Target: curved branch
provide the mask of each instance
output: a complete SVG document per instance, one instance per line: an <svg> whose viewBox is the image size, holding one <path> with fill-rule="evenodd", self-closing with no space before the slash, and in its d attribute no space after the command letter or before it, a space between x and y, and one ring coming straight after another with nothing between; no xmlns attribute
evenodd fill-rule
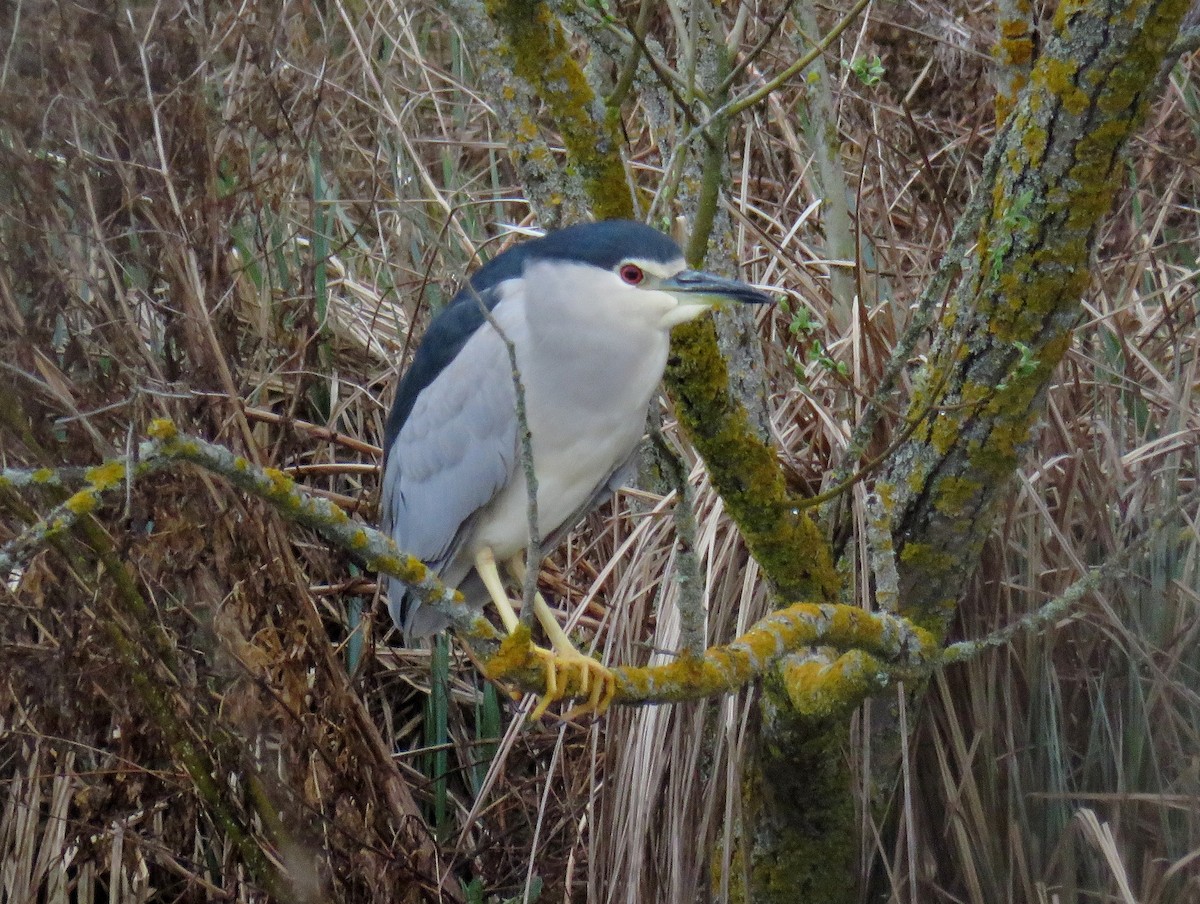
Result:
<svg viewBox="0 0 1200 904"><path fill-rule="evenodd" d="M938 656L938 644L933 635L892 614L868 612L853 605L798 603L771 613L730 644L712 647L699 656L682 655L670 663L645 667L625 666L612 668L617 682L613 704L676 703L736 691L762 677L789 655L816 646L831 647L853 655L840 657L832 666L814 673L796 664L785 670L785 685L794 702L811 712L835 706L854 706L893 675L906 676L928 669ZM544 661L535 656L529 631L521 629L506 638L484 667L489 679L510 682L532 692L544 687ZM567 695L578 695L578 688L568 684Z"/></svg>
<svg viewBox="0 0 1200 904"><path fill-rule="evenodd" d="M102 496L123 486L126 480L184 461L226 478L234 487L268 502L288 520L308 528L357 557L366 567L403 580L420 600L450 617L456 632L481 660L488 676L536 692L544 687L544 666L534 655L529 630L523 626L504 638L479 611L466 605L459 594L443 585L420 561L399 551L388 536L351 518L331 501L311 494L281 471L256 466L222 446L179 433L172 422L158 419L132 459L119 458L88 470L88 484L43 519L21 548L27 552L96 509ZM933 636L892 614L867 612L855 606L798 602L766 617L732 643L662 665L615 668L618 703L676 702L735 691L758 678L787 655L817 645L867 654L877 675L925 668L936 659L937 649ZM860 700L861 680L847 681L828 671L816 695L813 682L792 669L788 690L800 699L839 698ZM7 563L16 568L24 562L6 547ZM42 473L39 479L50 481L53 475Z"/></svg>

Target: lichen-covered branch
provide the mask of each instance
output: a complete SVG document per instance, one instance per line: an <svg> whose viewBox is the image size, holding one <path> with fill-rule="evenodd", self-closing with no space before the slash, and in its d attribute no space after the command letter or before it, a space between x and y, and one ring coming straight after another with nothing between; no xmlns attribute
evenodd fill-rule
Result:
<svg viewBox="0 0 1200 904"><path fill-rule="evenodd" d="M544 667L533 655L529 631L523 628L500 642L498 633L480 612L464 605L460 596L440 583L420 562L397 551L390 537L351 519L333 503L309 493L280 471L255 466L221 446L178 433L171 421L159 420L152 425L150 439L139 446L136 465L121 459L88 470L89 483L42 522L53 527L40 532L44 543L96 509L104 494L121 486L127 477L185 461L222 476L239 489L267 501L289 520L314 530L359 558L366 566L404 580L424 602L451 617L456 631L480 656L490 677L516 683L528 690L542 690ZM932 636L887 613L869 613L855 606L800 603L771 614L733 642L662 666L617 668L617 703L674 702L734 691L761 676L788 654L817 645L868 654L884 675L894 668L899 675L930 666L938 652ZM854 703L861 699L861 676L840 684L835 674L822 675L822 695ZM798 698L808 692L801 671L789 681Z"/></svg>
<svg viewBox="0 0 1200 904"><path fill-rule="evenodd" d="M893 678L926 672L939 657L933 636L894 616L845 605L800 603L772 613L731 643L707 649L702 656L682 656L668 664L644 667L617 666L613 669L616 680L615 704L682 702L735 691L764 676L791 653L818 645L851 652L852 656L839 658L833 667L816 674L800 668L786 670L789 692L811 712L827 712L855 706L872 690ZM545 664L533 654L528 632L520 629L501 643L498 653L484 664L488 674L493 679L516 683L530 691L542 690ZM819 696L810 692L813 681L822 688ZM568 686L568 695L578 691Z"/></svg>
<svg viewBox="0 0 1200 904"><path fill-rule="evenodd" d="M823 716L852 707L893 680L920 677L948 662L959 662L1010 640L1018 631L1033 630L1067 613L1088 592L1165 527L1159 524L1127 548L1126 556L1090 573L1029 617L987 637L939 650L934 636L903 618L846 605L798 603L772 613L731 643L665 665L617 668L617 703L678 702L738 690L784 660L783 683L794 706L808 715ZM540 690L544 674L540 661L532 657L528 632L519 633L498 644L496 631L477 613L465 609L460 598L410 557L396 554L391 540L370 527L354 522L330 501L312 495L280 471L258 468L221 446L178 433L168 420L153 423L151 439L141 444L135 462L118 459L86 470L87 484L42 520L38 545L50 543L95 511L104 495L119 488L130 475L140 477L183 461L228 478L233 485L274 505L286 518L315 530L374 567L407 581L424 602L451 615L466 640L485 658L490 677L517 681L528 690ZM51 468L28 472L5 469L2 485L16 489L61 484ZM842 654L835 657L791 657L795 652L820 647ZM9 569L25 564L12 554L1 562ZM123 592L135 593L130 584Z"/></svg>
<svg viewBox="0 0 1200 904"><path fill-rule="evenodd" d="M421 561L400 553L386 536L354 520L329 500L307 493L287 475L276 469L259 467L222 446L179 433L173 422L161 418L151 424L149 439L139 444L136 455L109 461L85 471L85 485L0 550L0 575L5 575L24 565L31 552L60 534L98 507L104 495L139 477L178 462L189 462L226 477L235 487L270 502L291 521L310 528L356 555L367 567L399 578L426 604L446 603L458 629L479 630L478 616L470 614L455 591L445 587ZM51 468L31 472L5 471L0 476L0 487L56 486L62 483Z"/></svg>
<svg viewBox="0 0 1200 904"><path fill-rule="evenodd" d="M897 452L888 473L876 488L895 537L903 612L932 631L943 631L990 528L993 505L1029 443L1044 406L1045 389L1080 317L1080 298L1090 279L1091 255L1098 222L1109 210L1122 177L1121 150L1140 122L1161 62L1175 38L1186 0L1135 0L1131 2L1071 2L1059 7L1045 53L1035 64L999 151L999 170L989 211L982 225L973 267L955 292L943 316L940 333L910 403L910 412L935 411Z"/></svg>
<svg viewBox="0 0 1200 904"><path fill-rule="evenodd" d="M578 173L593 213L598 219L631 218L634 208L619 150L619 135L604 114L604 107L571 54L562 25L541 0L487 0L487 13L502 34L499 51L514 72L546 106L564 142L570 166ZM523 111L510 111L510 117L516 120L515 136L528 139L537 134L537 126L530 113Z"/></svg>
<svg viewBox="0 0 1200 904"><path fill-rule="evenodd" d="M222 447L191 436L180 435L171 421L157 420L151 426L151 441L143 448L143 457L189 462L225 477L237 488L267 501L291 521L317 531L322 536L353 554L367 567L399 579L425 604L443 607L456 629L484 639L494 639L495 633L486 619L463 604L461 595L444 585L420 560L399 551L387 536L351 518L329 500L307 493L287 475L277 469L256 467L247 460Z"/></svg>
<svg viewBox="0 0 1200 904"><path fill-rule="evenodd" d="M993 50L997 65L995 74L996 90L996 123L1002 125L1015 106L1020 93L1027 84L1036 49L1037 27L1035 12L1031 0L999 0L997 7L997 40Z"/></svg>
<svg viewBox="0 0 1200 904"><path fill-rule="evenodd" d="M133 476L144 476L163 462L146 447L146 456L133 461L117 460L84 471L85 485L42 518L32 523L0 548L0 579L4 579L27 562L32 553L78 523L80 518L93 510L104 492L121 484ZM0 488L14 489L51 488L62 493L66 488L62 475L50 467L32 470L4 469L0 474Z"/></svg>
<svg viewBox="0 0 1200 904"><path fill-rule="evenodd" d="M819 645L868 653L889 664L883 668L916 669L936 655L931 636L898 618L845 605L799 603L770 614L729 645L710 648L700 660L684 657L666 666L618 669L618 698L626 702L654 701L663 702L691 699L734 690L765 673L770 666L791 652ZM864 699L859 695L853 705Z"/></svg>
<svg viewBox="0 0 1200 904"><path fill-rule="evenodd" d="M672 334L672 346L665 379L682 427L708 466L714 484L756 560L783 599L836 600L839 586L829 546L815 522L800 508L799 501L790 496L773 449L757 436L744 410L729 394L727 370L717 347L714 326L703 319L676 328Z"/></svg>

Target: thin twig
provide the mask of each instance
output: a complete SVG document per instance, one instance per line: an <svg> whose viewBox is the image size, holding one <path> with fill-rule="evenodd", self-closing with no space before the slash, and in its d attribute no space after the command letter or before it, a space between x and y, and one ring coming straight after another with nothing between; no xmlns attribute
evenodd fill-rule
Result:
<svg viewBox="0 0 1200 904"><path fill-rule="evenodd" d="M538 515L538 481L534 463L531 432L528 423L525 388L518 362L515 346L478 293L469 282L468 287L486 321L495 331L505 346L509 361L514 389L521 462L527 489L527 521L529 536L529 543L526 550L526 569L522 591L523 604L520 619L528 626L532 626L534 618L533 600L537 590L537 579L543 557Z"/></svg>
<svg viewBox="0 0 1200 904"><path fill-rule="evenodd" d="M683 462L668 443L658 426L654 424L649 434L661 459L667 466L676 494L674 517L676 533L676 584L678 588L676 607L679 612L681 647L686 656L699 656L704 651L706 643L706 609L704 599L704 585L696 552L696 522L691 488Z"/></svg>

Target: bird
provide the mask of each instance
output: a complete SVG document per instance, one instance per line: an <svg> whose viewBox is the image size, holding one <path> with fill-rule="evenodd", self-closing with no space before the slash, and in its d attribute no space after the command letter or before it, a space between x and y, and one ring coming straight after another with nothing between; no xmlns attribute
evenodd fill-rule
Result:
<svg viewBox="0 0 1200 904"><path fill-rule="evenodd" d="M480 268L430 323L407 371L400 380L385 427L380 512L381 527L402 552L415 556L472 604L494 603L506 632L519 625L500 567L519 585L524 582L531 531L518 390L520 385L535 481L538 551L546 555L586 516L632 477L649 410L665 369L671 329L725 303L770 304L772 297L746 283L687 268L680 246L665 233L636 221L607 220L569 226L510 247ZM544 664L546 689L530 717L537 719L572 686L587 700L563 717L604 713L615 692L613 672L576 649L539 592L532 605L550 646L532 648ZM450 619L416 599L399 580L384 577L389 614L408 642L446 629Z"/></svg>

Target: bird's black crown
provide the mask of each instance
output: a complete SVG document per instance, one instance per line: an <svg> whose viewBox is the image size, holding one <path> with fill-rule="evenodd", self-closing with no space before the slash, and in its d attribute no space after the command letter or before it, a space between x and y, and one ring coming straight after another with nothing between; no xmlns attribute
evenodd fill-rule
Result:
<svg viewBox="0 0 1200 904"><path fill-rule="evenodd" d="M471 284L477 292L482 292L508 279L521 276L526 263L531 260L553 260L579 262L610 270L631 257L665 263L683 259L682 251L673 239L658 230L639 222L624 220L608 220L599 222L573 225L512 247L485 265L472 276Z"/></svg>

